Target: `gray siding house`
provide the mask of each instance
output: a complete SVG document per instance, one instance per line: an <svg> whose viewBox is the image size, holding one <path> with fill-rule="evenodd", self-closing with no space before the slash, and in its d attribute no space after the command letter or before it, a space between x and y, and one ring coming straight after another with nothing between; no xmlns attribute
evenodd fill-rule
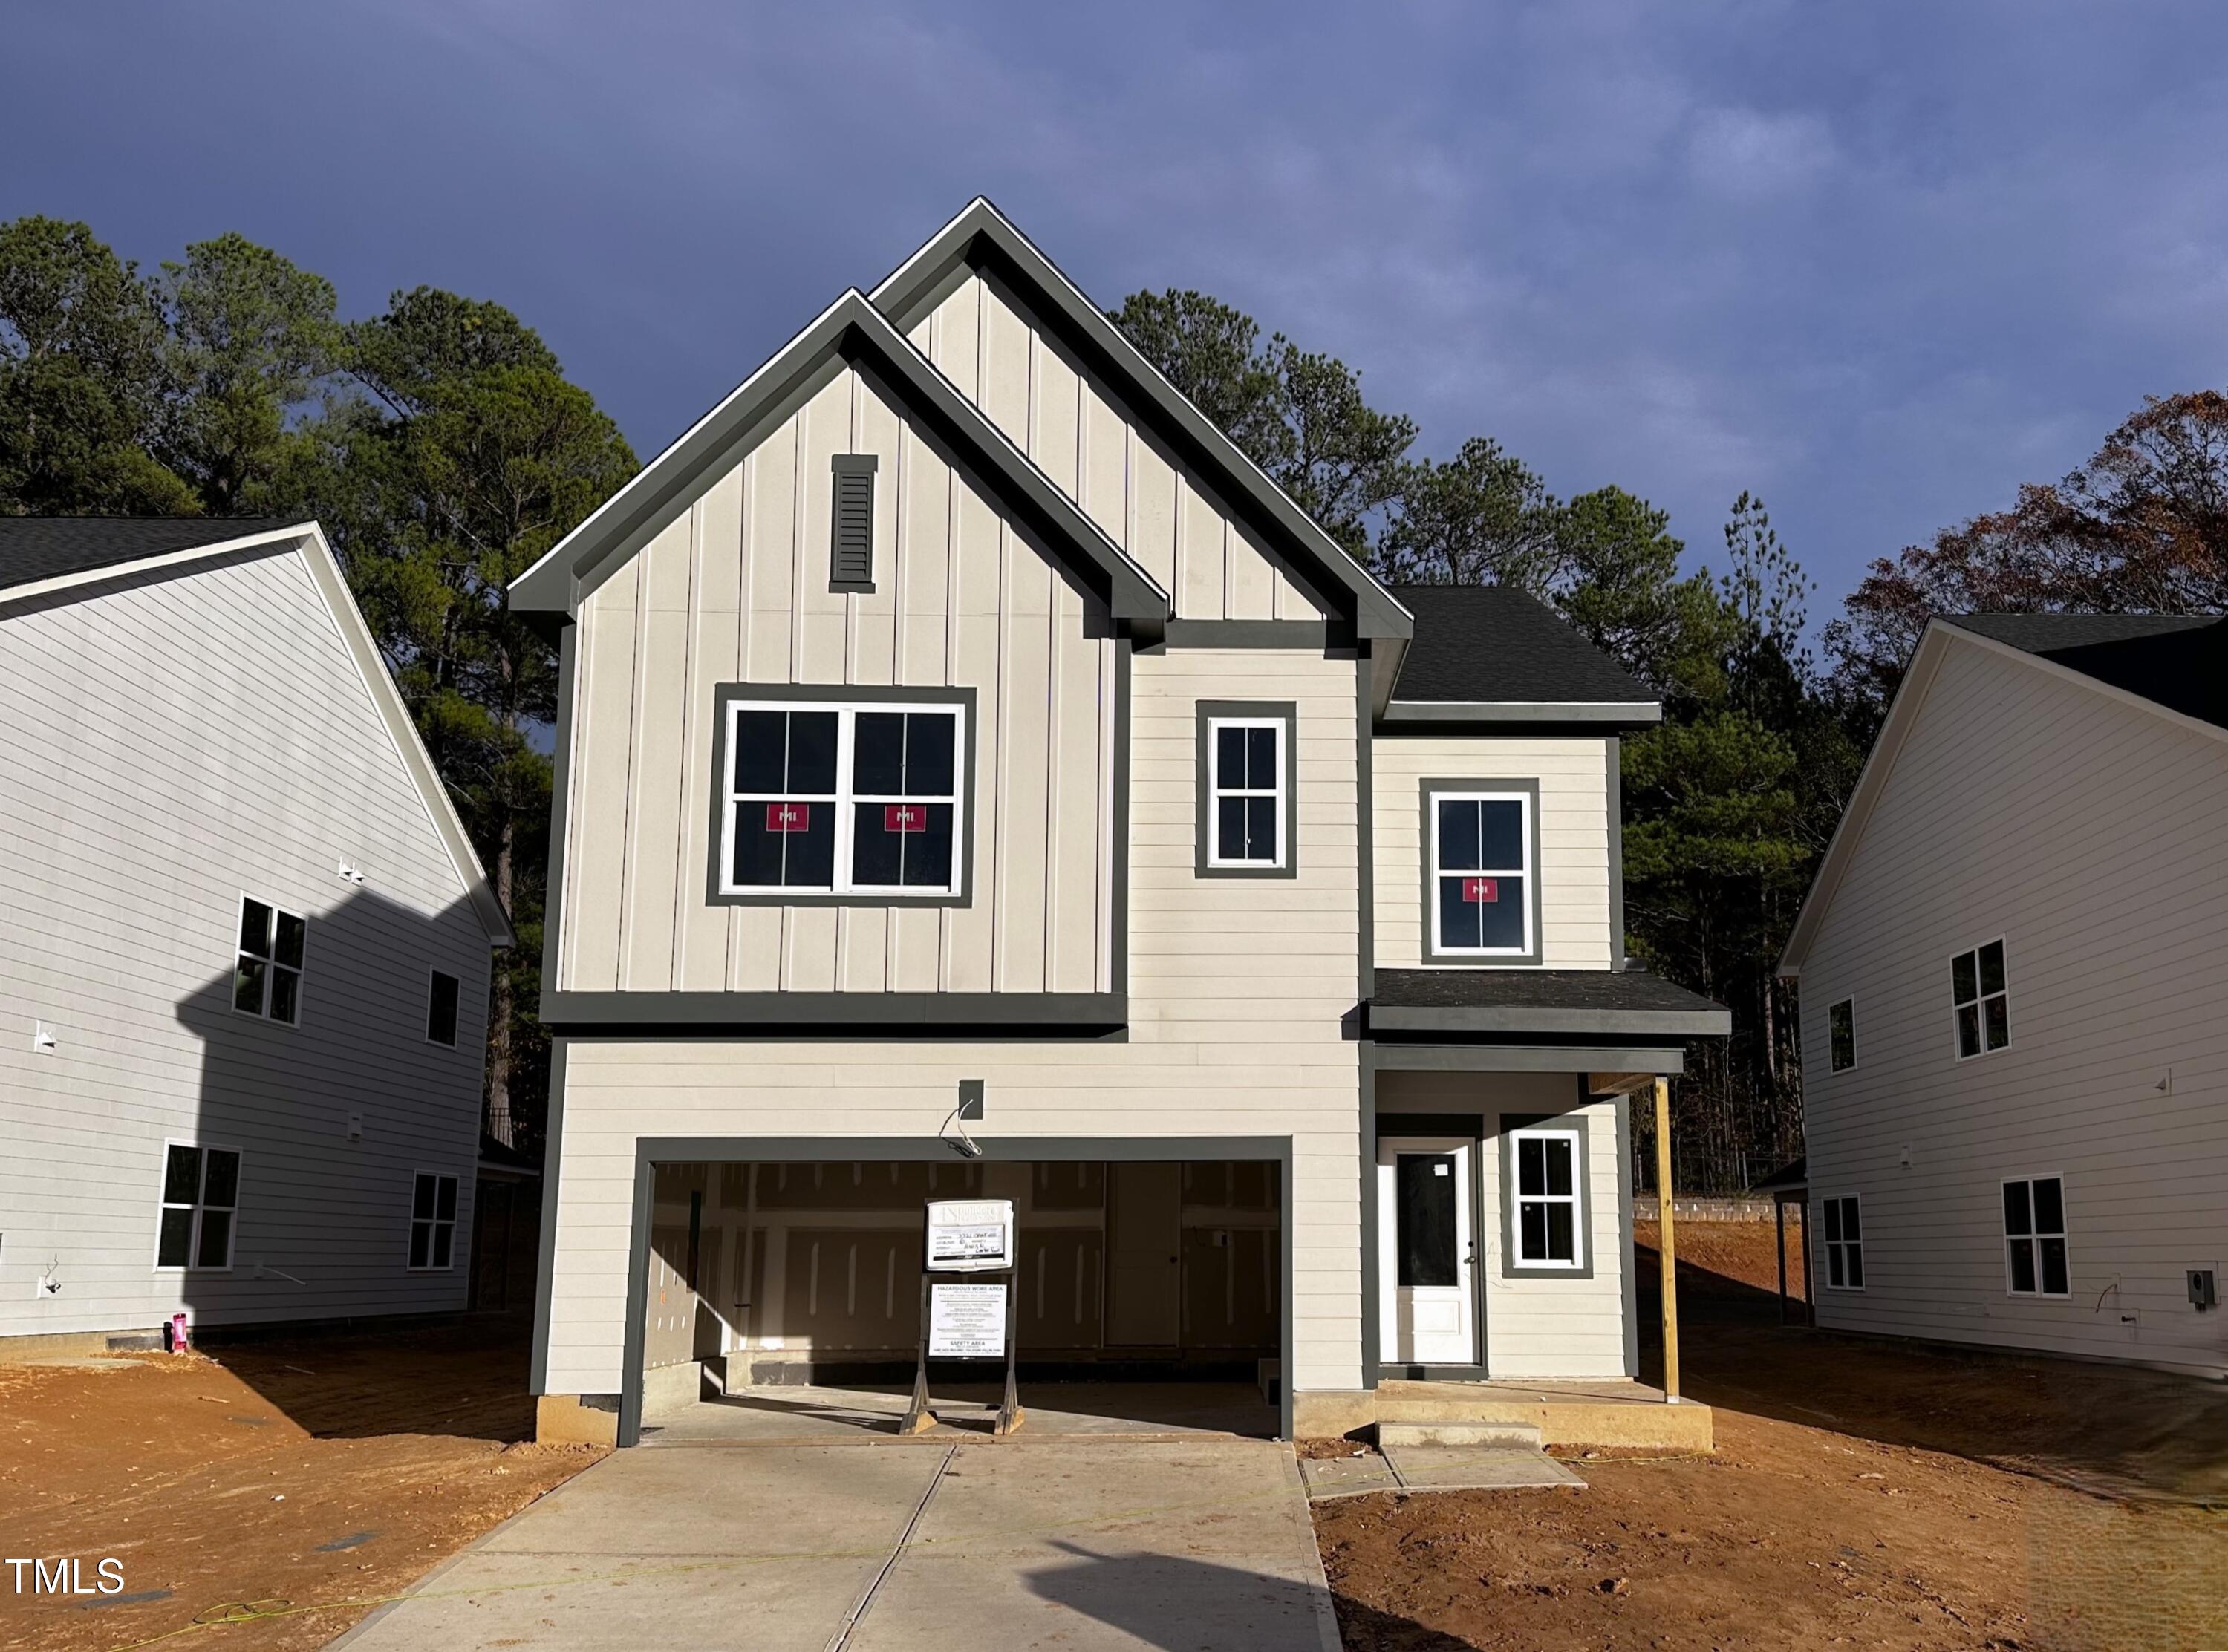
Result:
<svg viewBox="0 0 2228 1652"><path fill-rule="evenodd" d="M1679 1068L1685 1037L1724 1030L1722 1010L1623 966L1617 740L1661 715L1647 693L1532 600L1508 590L1387 590L1354 563L1148 364L1082 293L996 209L978 200L870 294L848 290L512 589L560 638L564 679L543 1017L557 1035L535 1381L546 1434L634 1440L648 1388L720 1368L730 1384L911 1361L926 1196L1010 1196L1021 1212L1022 1357L1066 1365L1273 1371L1290 1431L1335 1433L1376 1419L1385 1382L1627 1380L1636 1375L1627 1095Z"/></svg>
<svg viewBox="0 0 2228 1652"><path fill-rule="evenodd" d="M464 1306L479 1132L489 953L511 934L320 531L309 523L0 519L0 1338L69 1338L96 1347L110 1334L147 1335L181 1309L198 1325L420 1312Z"/></svg>
<svg viewBox="0 0 2228 1652"><path fill-rule="evenodd" d="M2228 622L2208 618L2037 614L1956 616L1930 625L1809 894L1781 967L1801 983L1812 1272L1818 1324L1832 1328L2228 1372L2228 1320L2214 1303L2228 1260Z"/></svg>

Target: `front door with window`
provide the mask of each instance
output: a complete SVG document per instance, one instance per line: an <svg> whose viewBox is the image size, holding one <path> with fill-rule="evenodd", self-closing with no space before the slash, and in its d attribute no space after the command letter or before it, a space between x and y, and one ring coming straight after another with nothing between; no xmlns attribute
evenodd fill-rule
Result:
<svg viewBox="0 0 2228 1652"><path fill-rule="evenodd" d="M1399 1363L1474 1364L1477 1362L1470 1164L1475 1144L1463 1139L1386 1139L1380 1143L1379 1187L1381 1360Z"/></svg>

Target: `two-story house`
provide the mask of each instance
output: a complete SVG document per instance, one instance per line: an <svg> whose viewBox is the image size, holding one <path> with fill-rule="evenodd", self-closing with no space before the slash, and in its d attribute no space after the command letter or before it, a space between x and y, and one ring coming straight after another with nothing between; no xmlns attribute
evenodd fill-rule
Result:
<svg viewBox="0 0 2228 1652"><path fill-rule="evenodd" d="M511 930L321 531L312 522L0 518L0 1336L100 1348L112 1336L144 1341L181 1310L196 1327L447 1311L465 1306L482 1105L490 948L510 944Z"/></svg>
<svg viewBox="0 0 2228 1652"><path fill-rule="evenodd" d="M536 1385L546 1432L635 1438L647 1380L724 1357L729 1379L912 1358L925 1196L1012 1196L1021 1209L1022 1357L1134 1368L1274 1363L1288 1432L1339 1433L1375 1419L1380 1379L1631 1379L1636 1368L1627 1094L1678 1068L1685 1037L1724 1030L1720 1009L1625 966L1620 900L1619 736L1660 717L1646 692L1527 596L1496 590L1386 590L1156 373L1084 294L989 204L978 200L871 293L846 292L512 588L513 603L560 631L564 683L544 1017L556 1035Z"/></svg>
<svg viewBox="0 0 2228 1652"><path fill-rule="evenodd" d="M1943 616L1926 628L1794 929L1780 971L1800 980L1809 1198L1809 1241L1817 1323L1842 1329L2228 1372L2228 1322L2217 1300L2228 1257L2228 622L2201 616L2003 614Z"/></svg>

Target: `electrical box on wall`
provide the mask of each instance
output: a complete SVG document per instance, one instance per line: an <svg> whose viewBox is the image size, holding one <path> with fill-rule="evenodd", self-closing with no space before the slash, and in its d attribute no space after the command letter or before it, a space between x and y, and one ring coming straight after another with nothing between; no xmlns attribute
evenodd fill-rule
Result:
<svg viewBox="0 0 2228 1652"><path fill-rule="evenodd" d="M2217 1307L2218 1304L2215 1269L2209 1268L2192 1269L2186 1272L2187 1298L2192 1306L2201 1311Z"/></svg>

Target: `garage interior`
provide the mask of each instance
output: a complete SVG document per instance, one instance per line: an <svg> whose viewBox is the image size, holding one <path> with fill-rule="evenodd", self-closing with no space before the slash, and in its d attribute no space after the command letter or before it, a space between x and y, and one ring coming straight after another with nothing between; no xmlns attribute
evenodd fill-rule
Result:
<svg viewBox="0 0 2228 1652"><path fill-rule="evenodd" d="M925 1204L933 1199L1011 1198L1018 1231L1016 1345L1023 1402L1034 1419L1095 1419L1084 1432L1114 1425L1275 1433L1272 1384L1282 1338L1281 1165L1265 1160L741 1162L656 1165L643 1333L644 1434L720 1435L800 1423L878 1432L912 1387L919 1333ZM941 1415L965 1416L994 1398L1003 1367L932 1361L929 1378Z"/></svg>

